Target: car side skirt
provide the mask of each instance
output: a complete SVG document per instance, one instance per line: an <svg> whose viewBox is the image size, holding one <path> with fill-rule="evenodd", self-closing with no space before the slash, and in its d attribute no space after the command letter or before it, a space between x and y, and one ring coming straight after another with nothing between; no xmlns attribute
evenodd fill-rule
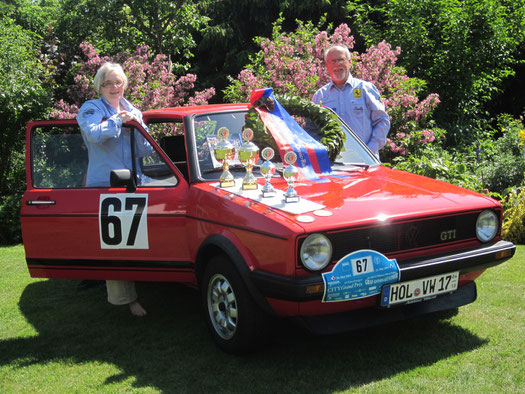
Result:
<svg viewBox="0 0 525 394"><path fill-rule="evenodd" d="M148 261L126 260L115 261L99 260L71 259L52 259L26 258L29 272L33 278L81 279L152 281L173 281L191 284L195 283L194 265L190 262L182 261Z"/></svg>

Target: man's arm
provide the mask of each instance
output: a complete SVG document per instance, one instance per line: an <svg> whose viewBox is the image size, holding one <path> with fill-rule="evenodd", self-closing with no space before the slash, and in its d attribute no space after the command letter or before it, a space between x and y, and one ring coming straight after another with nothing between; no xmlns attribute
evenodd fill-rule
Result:
<svg viewBox="0 0 525 394"><path fill-rule="evenodd" d="M379 91L374 85L369 83L367 84L365 98L367 106L370 112L370 116L372 131L370 138L366 145L374 152L377 152L385 145L387 136L390 129L390 118L385 109L385 106L381 99Z"/></svg>

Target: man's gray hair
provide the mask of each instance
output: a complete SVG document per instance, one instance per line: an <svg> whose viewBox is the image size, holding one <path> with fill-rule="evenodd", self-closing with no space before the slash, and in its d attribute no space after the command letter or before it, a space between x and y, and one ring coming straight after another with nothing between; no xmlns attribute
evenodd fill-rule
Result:
<svg viewBox="0 0 525 394"><path fill-rule="evenodd" d="M350 60L351 58L351 54L349 50L346 46L340 44L336 44L327 48L324 52L324 59L326 62L327 55L331 52L335 50L344 52L346 55L347 60Z"/></svg>
<svg viewBox="0 0 525 394"><path fill-rule="evenodd" d="M124 83L124 91L128 85L128 79L122 68L121 64L115 63L107 62L99 68L94 78L94 88L97 94L100 94L100 89L102 85L105 81L106 76L111 70L120 76Z"/></svg>

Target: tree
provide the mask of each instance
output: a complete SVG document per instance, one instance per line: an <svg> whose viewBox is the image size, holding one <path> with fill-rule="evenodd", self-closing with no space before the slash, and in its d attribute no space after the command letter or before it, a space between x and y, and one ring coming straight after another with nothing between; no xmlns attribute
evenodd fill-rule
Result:
<svg viewBox="0 0 525 394"><path fill-rule="evenodd" d="M436 120L449 131L449 143L470 143L474 138L480 122L492 117L484 111L502 91L503 82L513 76L518 64L524 60L518 57L525 40L525 0L438 0L381 0L372 2L364 0L348 2L347 9L359 24L361 33L369 45L378 43L384 40L403 48L400 60L409 73L428 82L428 89L438 92L443 101L435 114ZM524 91L512 91L521 97L520 103L525 102Z"/></svg>
<svg viewBox="0 0 525 394"><path fill-rule="evenodd" d="M281 28L282 17L275 22L271 39L260 37L255 40L262 48L257 54L251 57L251 61L230 84L225 91L225 98L231 101L246 101L253 89L271 86L276 93L297 95L310 100L315 91L330 80L324 64L323 52L330 44L344 44L352 51L355 40L346 24L340 24L330 35L331 26L324 32L310 22L298 22L298 29L292 33L284 33ZM408 77L404 69L396 65L401 48L393 49L387 42L382 42L369 48L363 53L352 52L352 74L373 83L378 87L391 119L391 132L385 148L381 153L383 161L390 161L393 157L406 154L409 150L414 153L423 145L430 143L443 134L443 130L433 129L430 115L439 102L438 94L430 94L421 101L417 96L424 86L424 81ZM325 22L321 19L320 26Z"/></svg>
<svg viewBox="0 0 525 394"><path fill-rule="evenodd" d="M12 19L5 17L0 22L0 70L0 121L2 128L0 135L0 243L11 241L19 235L17 229L19 206L24 185L25 160L24 156L25 126L27 121L37 118L42 115L51 104L51 96L49 88L49 74L39 54L36 35L16 25Z"/></svg>
<svg viewBox="0 0 525 394"><path fill-rule="evenodd" d="M190 65L186 62L193 56L191 51L196 45L193 39L193 33L205 26L208 19L200 14L198 3L188 0L177 0L173 1L161 0L142 1L138 0L64 0L61 16L57 20L56 32L64 48L70 51L75 51L79 44L87 39L104 52L113 54L141 46L146 45L156 54L165 54L175 60L173 66L176 72L185 71Z"/></svg>
<svg viewBox="0 0 525 394"><path fill-rule="evenodd" d="M30 31L41 37L46 36L50 23L51 25L59 13L60 5L60 0L10 0L8 1L0 1L0 16L11 18L15 24L21 27L27 31Z"/></svg>
<svg viewBox="0 0 525 394"><path fill-rule="evenodd" d="M282 26L284 31L294 31L297 27L296 20L308 20L316 24L327 14L330 21L340 25L345 19L343 8L346 0L304 0L300 1L280 0L231 0L211 1L201 1L203 14L210 18L208 25L194 36L198 45L195 51L196 61L192 71L198 74L205 83L221 90L228 85L228 75L236 75L249 61L249 56L257 52L259 48L253 39L257 36L269 37L272 33L272 23L282 14L284 18Z"/></svg>

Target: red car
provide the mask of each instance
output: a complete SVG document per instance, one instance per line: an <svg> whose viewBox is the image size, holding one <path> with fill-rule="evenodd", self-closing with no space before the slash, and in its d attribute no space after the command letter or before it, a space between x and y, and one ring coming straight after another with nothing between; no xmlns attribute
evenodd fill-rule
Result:
<svg viewBox="0 0 525 394"><path fill-rule="evenodd" d="M227 352L240 353L256 345L261 322L269 315L291 318L316 333L333 333L456 308L476 300L475 280L486 269L512 258L516 246L500 239L502 206L491 198L446 183L382 166L355 134L341 123L346 135L345 151L331 162L331 172L313 178L299 175L304 168L290 160L283 164L279 151L271 161L257 155L266 147L277 147L273 139L256 131L249 150L241 138L250 104L225 104L146 111L144 117L149 133L134 122L136 138L145 138L153 148L151 156L136 159L138 168L113 170L110 187L84 187L88 157L76 120L30 122L27 127L27 189L22 200L21 221L28 269L32 277L178 282L200 289L207 322L215 342ZM277 169L267 177L274 191L265 194L267 167ZM245 180L248 166L256 180L254 185ZM141 172L144 181L136 185L132 173ZM224 160L229 161L229 174L224 175ZM225 130L229 132L228 139L220 139Z"/></svg>

